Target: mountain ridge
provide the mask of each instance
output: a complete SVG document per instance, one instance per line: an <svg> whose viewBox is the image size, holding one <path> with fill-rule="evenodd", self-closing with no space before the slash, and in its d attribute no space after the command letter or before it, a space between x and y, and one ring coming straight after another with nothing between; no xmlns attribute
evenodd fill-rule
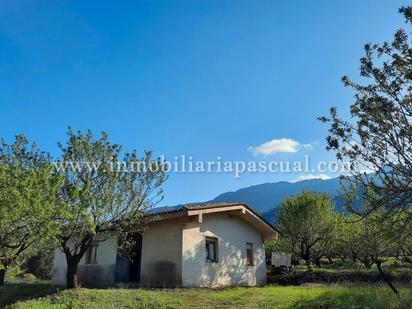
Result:
<svg viewBox="0 0 412 309"><path fill-rule="evenodd" d="M329 194L334 201L337 209L340 210L343 208L343 200L338 191L340 187L339 178L333 178L329 179L316 179L304 180L296 182L281 181L272 183L266 183L249 186L235 191L231 191L220 194L211 201L214 202L219 202L240 201L246 203L265 218L271 222L274 222L274 213L284 198L291 195L295 195L303 190L307 190L317 192L323 192Z"/></svg>

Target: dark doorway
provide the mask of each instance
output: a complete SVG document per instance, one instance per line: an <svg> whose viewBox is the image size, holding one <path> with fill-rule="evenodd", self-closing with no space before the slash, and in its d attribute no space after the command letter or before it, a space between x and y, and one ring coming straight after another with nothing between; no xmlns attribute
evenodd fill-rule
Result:
<svg viewBox="0 0 412 309"><path fill-rule="evenodd" d="M116 260L115 283L130 283L139 284L140 282L141 255L142 251L142 235L139 233L135 233L128 236L133 240L134 244L133 248L126 254L118 251Z"/></svg>
<svg viewBox="0 0 412 309"><path fill-rule="evenodd" d="M139 233L137 233L133 235L135 242L134 246L130 254L129 269L129 282L138 283L140 283L140 272L141 264L142 242L142 235Z"/></svg>

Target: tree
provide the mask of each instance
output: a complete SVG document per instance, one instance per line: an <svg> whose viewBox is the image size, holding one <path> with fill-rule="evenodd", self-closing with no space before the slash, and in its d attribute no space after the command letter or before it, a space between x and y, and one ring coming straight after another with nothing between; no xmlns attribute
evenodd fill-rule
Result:
<svg viewBox="0 0 412 309"><path fill-rule="evenodd" d="M332 235L332 239L333 239L330 250L335 257L340 257L344 262L346 258L350 259L354 263L358 262L358 258L362 249L362 245L359 241L362 231L363 227L363 223L360 218L352 214L347 215L339 213L335 215L335 224Z"/></svg>
<svg viewBox="0 0 412 309"><path fill-rule="evenodd" d="M391 227L387 224L382 224L382 219L377 211L365 218L362 218L361 225L361 229L356 240L359 244L360 249L357 254L357 257L367 268L374 264L376 265L381 276L384 280L395 293L398 293L398 291L384 272L381 264L386 261L392 255L396 249L396 244L393 237Z"/></svg>
<svg viewBox="0 0 412 309"><path fill-rule="evenodd" d="M353 207L349 207L359 215L366 216L378 209L384 210L382 214L386 219L391 216L403 221L401 226L406 227L411 224L412 218L412 69L412 50L409 37L406 30L400 29L395 33L393 41L389 43L365 45L365 56L360 59L360 73L363 83L356 83L346 76L342 78L344 85L353 89L355 93L354 102L350 107L351 121L346 121L340 118L335 107L331 108L329 117L321 117L320 120L330 124L329 133L327 140L327 149L335 151L338 160L351 162L353 167L350 169L351 177L346 177L347 181L353 183L359 188L370 188L375 193L367 199L375 199L373 208L363 209L363 212ZM399 11L403 14L407 24L412 22L412 7L403 7ZM367 174L364 170L372 170L375 174Z"/></svg>
<svg viewBox="0 0 412 309"><path fill-rule="evenodd" d="M403 230L401 234L397 234L394 238L398 247L398 249L402 256L404 260L410 264L412 264L412 224L410 224L407 228Z"/></svg>
<svg viewBox="0 0 412 309"><path fill-rule="evenodd" d="M20 134L12 145L3 140L0 145L0 285L4 284L5 275L8 267L14 262L31 246L35 243L39 244L51 238L58 230L56 219L58 215L58 193L62 185L62 177L53 172L49 155L40 151L35 145L30 146L28 140Z"/></svg>
<svg viewBox="0 0 412 309"><path fill-rule="evenodd" d="M383 270L382 265L389 257L393 256L397 250L396 237L394 234L393 223L387 220L383 220L384 212L381 208L371 213L366 217L355 215L350 215L345 217L345 224L342 229L344 232L340 238L339 245L342 251L349 255L353 262L360 261L366 268L370 268L375 263L382 278L390 287L395 293L399 293ZM370 208L375 209L373 203L377 200L374 198L368 198L364 200L363 211L368 212ZM366 197L374 197L373 192L367 192Z"/></svg>
<svg viewBox="0 0 412 309"><path fill-rule="evenodd" d="M152 159L152 152L145 152L144 158L138 158L136 151L124 155L121 160L121 146L110 142L107 134L103 132L97 140L90 130L85 135L80 132L75 132L69 127L68 134L68 140L65 145L59 144L63 156L55 165L65 177L65 181L62 192L61 197L66 206L64 210L65 218L62 224L62 233L56 237L67 260L67 287L72 288L78 286L77 271L79 262L91 245L111 237L116 237L125 241L121 242L125 247L131 244L125 240L130 239L129 234L143 229L146 222L145 212L159 202L163 197L161 187L166 178L161 161Z"/></svg>
<svg viewBox="0 0 412 309"><path fill-rule="evenodd" d="M265 248L265 249L269 255L273 252L292 252L292 249L290 241L286 238L279 235L278 239L274 239L266 240L264 244Z"/></svg>
<svg viewBox="0 0 412 309"><path fill-rule="evenodd" d="M331 252L333 241L332 236L333 226L331 232L327 237L326 237L320 241L319 241L312 247L310 255L311 255L311 260L313 261L317 268L321 268L321 260L324 256L325 257L329 259L330 263L332 263L332 250Z"/></svg>
<svg viewBox="0 0 412 309"><path fill-rule="evenodd" d="M296 196L288 197L281 203L277 216L277 226L283 236L289 239L292 247L293 253L305 261L309 271L312 269L311 264L314 259L312 250L317 244L329 239L333 228L333 205L330 198L327 194L303 191Z"/></svg>

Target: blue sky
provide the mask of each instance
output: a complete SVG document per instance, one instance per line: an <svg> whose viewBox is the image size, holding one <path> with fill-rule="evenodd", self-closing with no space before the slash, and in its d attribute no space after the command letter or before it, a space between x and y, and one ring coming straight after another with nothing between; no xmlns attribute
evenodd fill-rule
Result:
<svg viewBox="0 0 412 309"><path fill-rule="evenodd" d="M357 78L363 43L390 40L396 29L405 25L397 10L405 1L188 1L25 1L3 0L0 4L0 136L11 140L16 133L24 133L43 148L56 153L56 141L64 141L68 125L81 130L108 131L113 142L122 144L126 150L151 150L170 159L183 154L198 160L215 160L218 155L224 160L301 160L306 153L315 161L332 159L334 155L323 150L327 128L315 119L326 114L330 106L334 105L344 112L352 101L352 92L341 85L340 77L345 74ZM220 193L255 184L285 180L292 181L303 175L290 174L250 173L234 179L233 174L172 174L165 186L165 204L174 204L212 199ZM267 155L253 154L248 148L282 137L313 147L298 147L297 152L284 152Z"/></svg>

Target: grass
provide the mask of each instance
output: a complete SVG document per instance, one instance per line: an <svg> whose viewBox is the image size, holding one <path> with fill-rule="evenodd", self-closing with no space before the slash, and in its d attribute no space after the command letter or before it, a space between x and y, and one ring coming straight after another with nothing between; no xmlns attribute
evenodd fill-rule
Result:
<svg viewBox="0 0 412 309"><path fill-rule="evenodd" d="M362 282L366 283L383 282L383 280L375 264L369 270L362 265L358 264L355 266L350 262L343 262L337 259L332 265L326 261L322 261L322 268L317 268L314 266L312 272L308 272L306 266L302 265L294 266L293 271L278 275L269 275L268 280L274 283L286 285L297 285L305 283L329 283ZM408 284L412 282L412 268L410 264L401 262L394 259L391 259L383 264L383 268L386 275L394 282L404 284Z"/></svg>
<svg viewBox="0 0 412 309"><path fill-rule="evenodd" d="M0 287L0 308L4 308L8 304L10 304L19 300L30 299L42 297L49 295L56 292L58 289L46 283L38 283L40 282L32 283L26 283L20 282L18 283L10 283Z"/></svg>
<svg viewBox="0 0 412 309"><path fill-rule="evenodd" d="M20 286L16 284L0 288L0 308L18 309L81 308L101 309L110 308L120 309L127 308L258 308L405 308L412 308L412 288L402 288L399 299L389 289L381 285L375 286L358 285L354 286L333 285L329 286L314 284L295 287L270 286L249 288L245 287L237 287L214 290L208 289L145 290L141 289L84 289L56 291L52 286L32 284L32 288L27 285ZM25 296L30 292L36 293L32 298L43 297L38 299L24 300ZM47 292L51 294L44 297ZM14 296L16 301L11 301Z"/></svg>
<svg viewBox="0 0 412 309"><path fill-rule="evenodd" d="M0 288L0 308L16 309L83 308L112 309L135 308L282 308L407 308L412 308L412 271L411 266L393 259L384 264L384 270L390 277L396 281L396 286L404 286L400 290L400 297L395 296L389 288L382 282L375 266L369 269L361 268L354 269L352 263L344 263L337 261L333 264L323 263L321 269L314 268L314 272L308 273L304 266L295 267L293 272L277 276L278 282L288 284L304 284L299 286L290 286L270 285L259 288L238 287L219 289L185 289L163 290L127 289L122 288L62 290L45 283L39 282L28 283L24 279Z"/></svg>

